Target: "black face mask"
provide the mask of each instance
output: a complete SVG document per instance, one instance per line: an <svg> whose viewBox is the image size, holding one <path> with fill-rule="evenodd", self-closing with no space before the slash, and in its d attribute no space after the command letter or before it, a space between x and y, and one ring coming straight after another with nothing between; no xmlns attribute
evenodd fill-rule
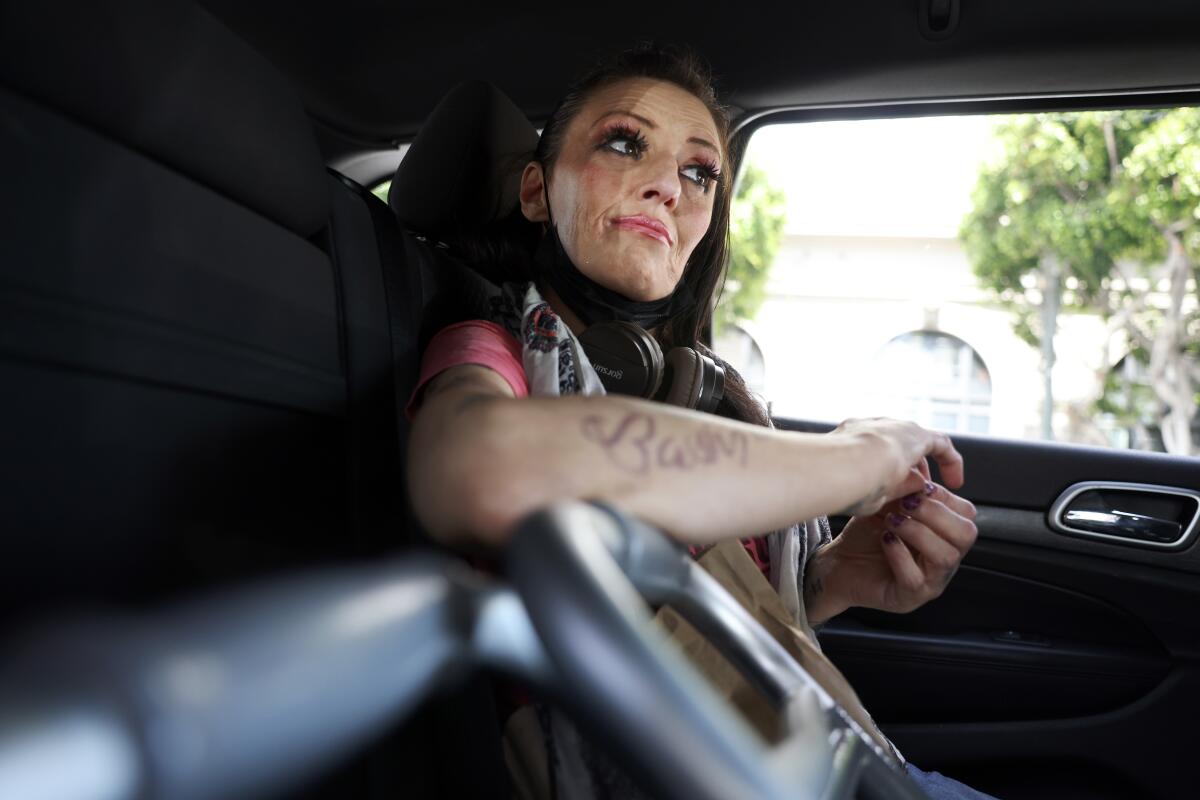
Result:
<svg viewBox="0 0 1200 800"><path fill-rule="evenodd" d="M590 326L599 322L620 321L633 323L645 329L656 328L693 300L691 291L681 282L672 294L659 300L638 302L600 285L579 271L565 251L554 227L550 226L534 255L534 263L539 281L549 285L561 299L585 324Z"/></svg>

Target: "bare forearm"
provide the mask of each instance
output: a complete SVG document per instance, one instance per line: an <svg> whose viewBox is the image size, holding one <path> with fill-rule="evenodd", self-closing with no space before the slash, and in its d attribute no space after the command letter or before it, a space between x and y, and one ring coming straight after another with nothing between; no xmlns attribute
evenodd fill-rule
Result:
<svg viewBox="0 0 1200 800"><path fill-rule="evenodd" d="M467 406L455 421L456 434L442 443L434 462L423 466L414 454L409 469L431 471L412 480L419 510L453 539L471 528L473 538L498 542L519 517L553 501L574 498L606 500L690 542L703 543L730 536L756 534L820 514L845 510L881 492L888 475L882 448L858 436L786 433L628 398L610 397L507 400L493 399ZM424 491L443 492L454 485L471 494L470 518L454 518L454 496L419 498ZM418 443L434 431L413 431Z"/></svg>

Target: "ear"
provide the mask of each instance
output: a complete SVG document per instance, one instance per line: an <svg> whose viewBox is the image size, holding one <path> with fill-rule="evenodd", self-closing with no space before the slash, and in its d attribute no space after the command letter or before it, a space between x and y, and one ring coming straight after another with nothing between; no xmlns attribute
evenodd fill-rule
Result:
<svg viewBox="0 0 1200 800"><path fill-rule="evenodd" d="M549 218L546 202L546 193L543 168L541 163L537 161L531 161L526 165L521 176L519 196L522 213L530 222L547 222Z"/></svg>

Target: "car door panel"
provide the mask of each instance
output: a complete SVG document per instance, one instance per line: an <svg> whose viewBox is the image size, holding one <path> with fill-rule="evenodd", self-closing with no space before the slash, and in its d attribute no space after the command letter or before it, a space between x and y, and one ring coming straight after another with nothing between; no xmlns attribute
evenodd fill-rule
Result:
<svg viewBox="0 0 1200 800"><path fill-rule="evenodd" d="M1148 693L1169 672L1169 656L1133 617L1087 596L1006 574L967 566L962 568L941 600L902 618L902 625L894 626L884 613L859 611L828 624L821 634L822 645L864 697L873 698L870 708L880 722L961 721L1044 719L1109 711ZM876 665L884 661L891 667L881 675ZM1071 620L1081 619L1080 630L1072 630ZM899 683L905 691L891 691Z"/></svg>
<svg viewBox="0 0 1200 800"><path fill-rule="evenodd" d="M1174 797L1189 793L1191 766L1183 757L1182 735L1200 706L1200 549L1191 540L1182 549L1168 550L1067 535L1049 525L1050 508L1070 486L1087 481L1128 482L1188 492L1200 487L1200 459L1056 444L954 436L966 464L967 483L959 492L977 505L979 538L943 596L906 616L854 608L827 624L820 634L823 649L845 673L884 730L908 757L925 769L938 769L999 797ZM781 428L827 431L827 425L780 419Z"/></svg>

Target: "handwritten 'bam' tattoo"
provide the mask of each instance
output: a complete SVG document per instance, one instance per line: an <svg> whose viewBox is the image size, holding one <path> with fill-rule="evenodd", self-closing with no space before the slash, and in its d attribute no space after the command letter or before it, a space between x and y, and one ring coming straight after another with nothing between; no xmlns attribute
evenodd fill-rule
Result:
<svg viewBox="0 0 1200 800"><path fill-rule="evenodd" d="M749 444L747 436L739 431L724 431L712 426L706 426L695 432L682 437L657 435L655 421L651 416L640 412L629 412L616 421L595 415L585 418L582 423L582 431L585 438L600 445L612 463L619 468L632 474L645 475L653 469L671 469L687 471L721 462L746 466Z"/></svg>

